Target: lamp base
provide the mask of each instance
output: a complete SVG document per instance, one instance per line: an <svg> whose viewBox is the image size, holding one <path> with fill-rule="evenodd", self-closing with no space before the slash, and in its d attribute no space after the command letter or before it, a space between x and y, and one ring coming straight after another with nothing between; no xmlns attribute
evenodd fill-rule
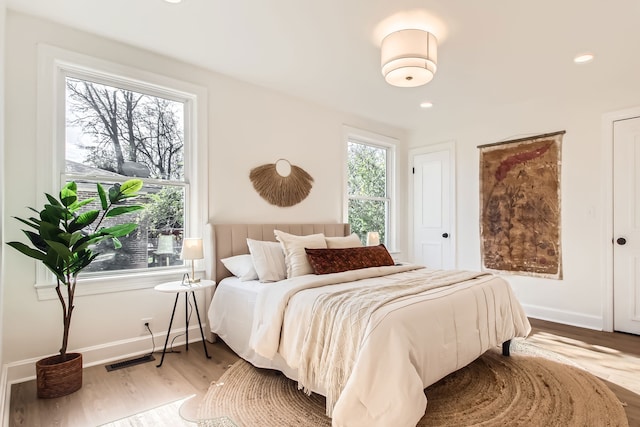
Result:
<svg viewBox="0 0 640 427"><path fill-rule="evenodd" d="M191 278L195 276L190 276L189 273L184 273L182 280L182 285L185 286L190 286L194 284L196 284L200 282L200 278Z"/></svg>

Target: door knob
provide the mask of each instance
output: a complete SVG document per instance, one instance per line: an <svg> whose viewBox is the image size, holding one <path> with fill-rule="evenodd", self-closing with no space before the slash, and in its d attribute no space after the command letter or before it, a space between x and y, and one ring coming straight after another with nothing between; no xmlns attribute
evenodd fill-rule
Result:
<svg viewBox="0 0 640 427"><path fill-rule="evenodd" d="M625 245L626 243L626 239L622 237L621 237L616 240L617 244L621 245Z"/></svg>
<svg viewBox="0 0 640 427"><path fill-rule="evenodd" d="M443 239L444 238L448 238L449 236L449 234L445 232L445 233L442 234Z"/></svg>

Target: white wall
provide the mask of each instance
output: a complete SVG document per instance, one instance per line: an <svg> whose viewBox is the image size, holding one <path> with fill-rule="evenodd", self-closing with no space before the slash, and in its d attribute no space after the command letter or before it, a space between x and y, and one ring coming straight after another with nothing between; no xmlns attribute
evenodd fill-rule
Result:
<svg viewBox="0 0 640 427"><path fill-rule="evenodd" d="M604 165L601 133L603 116L606 112L623 109L640 104L640 79L612 80L606 89L585 88L490 110L478 108L468 114L463 113L456 117L434 117L429 132L412 134L408 142L411 148L455 139L457 148L457 252L459 267L465 269L479 269L481 265L479 230L479 157L477 146L484 144L555 131L565 130L562 149L561 184L563 280L554 280L512 275L506 276L530 316L598 329L606 325L603 305L606 301L605 280L606 250L611 246L611 236L605 233L605 214L610 207L604 200L606 176L610 165Z"/></svg>
<svg viewBox="0 0 640 427"><path fill-rule="evenodd" d="M4 315L3 316L5 274L4 261L4 206L5 182L4 173L5 169L4 158L4 127L5 84L5 74L4 70L5 58L5 31L6 5L5 0L0 0L0 163L1 167L0 174L0 366L3 366L3 335ZM0 420L4 420L6 411L8 413L8 402L5 401L6 381L6 371L2 369L0 380Z"/></svg>
<svg viewBox="0 0 640 427"><path fill-rule="evenodd" d="M209 217L216 222L338 222L342 220L342 161L343 151L342 128L344 124L406 141L403 131L328 109L239 81L155 54L25 15L9 11L7 15L6 84L7 115L6 142L6 174L15 185L8 186L6 193L6 217L25 215L25 206L35 206L42 198L36 191L34 163L38 154L36 143L36 44L44 43L190 82L207 88L209 97ZM88 363L107 357L123 357L122 349L137 351L148 350L149 341L140 342L140 318L151 317L159 336L168 323L173 297L146 290L78 297L70 337L70 350L82 349ZM10 364L17 376L31 374L31 359L58 352L61 334L59 301L38 301L33 286L35 279L35 262L11 249L6 252L5 324L12 326L4 329L4 362ZM279 158L284 158L308 171L315 181L310 196L300 204L290 208L278 208L270 205L255 193L248 178L249 170L258 165L275 162ZM22 240L18 222L7 221L6 240ZM406 159L406 147L399 147L398 158Z"/></svg>

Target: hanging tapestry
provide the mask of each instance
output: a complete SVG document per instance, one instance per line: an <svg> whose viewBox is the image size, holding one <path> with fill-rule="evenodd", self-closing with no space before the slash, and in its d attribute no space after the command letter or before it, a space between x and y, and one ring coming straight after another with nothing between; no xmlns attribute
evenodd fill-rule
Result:
<svg viewBox="0 0 640 427"><path fill-rule="evenodd" d="M560 188L561 142L565 131L480 146L480 225L482 266L484 270L499 271L558 279L562 278L560 214Z"/></svg>

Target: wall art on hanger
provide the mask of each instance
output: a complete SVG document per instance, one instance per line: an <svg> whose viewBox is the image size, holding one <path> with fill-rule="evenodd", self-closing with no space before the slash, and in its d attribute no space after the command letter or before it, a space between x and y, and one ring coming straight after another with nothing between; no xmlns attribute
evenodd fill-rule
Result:
<svg viewBox="0 0 640 427"><path fill-rule="evenodd" d="M480 225L482 266L484 270L505 272L558 279L562 279L560 182L561 160L561 143L565 131L479 146L480 152Z"/></svg>
<svg viewBox="0 0 640 427"><path fill-rule="evenodd" d="M254 188L260 196L271 204L281 207L289 207L299 203L307 197L311 190L314 180L306 171L284 159L278 159L274 164L266 164L253 168L250 172L249 176Z"/></svg>

